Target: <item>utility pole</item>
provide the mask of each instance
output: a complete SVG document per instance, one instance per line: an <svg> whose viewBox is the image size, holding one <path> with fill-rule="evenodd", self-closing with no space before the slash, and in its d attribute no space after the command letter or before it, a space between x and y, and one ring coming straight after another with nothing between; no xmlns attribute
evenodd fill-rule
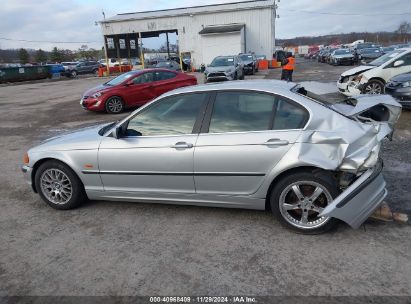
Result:
<svg viewBox="0 0 411 304"><path fill-rule="evenodd" d="M272 19L272 40L271 54L270 58L273 58L274 54L276 50L276 42L275 27L275 23L276 19L280 17L277 13L278 6L277 1L279 4L280 0L274 0L272 12L273 12Z"/></svg>

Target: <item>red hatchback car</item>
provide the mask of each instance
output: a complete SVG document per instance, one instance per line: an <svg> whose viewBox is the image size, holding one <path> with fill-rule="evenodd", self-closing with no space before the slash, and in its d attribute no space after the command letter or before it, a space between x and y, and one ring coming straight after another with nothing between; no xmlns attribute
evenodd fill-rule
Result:
<svg viewBox="0 0 411 304"><path fill-rule="evenodd" d="M126 108L138 107L150 101L164 93L180 87L188 86L197 84L196 77L179 72L163 69L146 69L127 72L101 85L91 89L84 93L80 103L84 109L95 111L104 111L115 114L120 113Z"/></svg>

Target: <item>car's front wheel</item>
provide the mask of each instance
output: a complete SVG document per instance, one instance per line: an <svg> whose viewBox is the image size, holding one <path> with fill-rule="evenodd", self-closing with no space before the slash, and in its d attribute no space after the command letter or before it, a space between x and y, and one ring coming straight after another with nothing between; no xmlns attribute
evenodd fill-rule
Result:
<svg viewBox="0 0 411 304"><path fill-rule="evenodd" d="M87 199L84 188L82 183L75 173L67 166L59 161L51 160L40 165L35 174L35 186L40 196L47 204L53 208L63 210L71 209L76 207Z"/></svg>
<svg viewBox="0 0 411 304"><path fill-rule="evenodd" d="M277 183L272 190L270 198L270 202L271 210L284 226L299 233L310 234L316 234L325 232L335 227L338 222L336 219L319 215L332 201L339 193L336 183L332 176L325 172L314 172L309 171L295 173L288 175Z"/></svg>
<svg viewBox="0 0 411 304"><path fill-rule="evenodd" d="M124 104L123 100L119 97L117 96L112 96L114 97L110 97L106 102L106 106L105 106L107 113L112 114L118 114L123 112L124 108Z"/></svg>
<svg viewBox="0 0 411 304"><path fill-rule="evenodd" d="M70 72L70 77L73 78L77 77L77 71L73 70Z"/></svg>
<svg viewBox="0 0 411 304"><path fill-rule="evenodd" d="M364 85L363 93L368 94L384 94L384 91L385 87L383 82L378 80L370 80L369 82Z"/></svg>

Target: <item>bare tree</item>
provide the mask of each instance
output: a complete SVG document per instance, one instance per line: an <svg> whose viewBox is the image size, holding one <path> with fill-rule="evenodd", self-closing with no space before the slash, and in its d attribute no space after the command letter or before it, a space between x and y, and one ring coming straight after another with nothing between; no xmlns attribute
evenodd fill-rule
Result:
<svg viewBox="0 0 411 304"><path fill-rule="evenodd" d="M406 42L406 40L409 32L410 34L411 30L411 26L409 22L404 21L402 22L401 22L397 30L396 31L399 35L401 40L404 42Z"/></svg>

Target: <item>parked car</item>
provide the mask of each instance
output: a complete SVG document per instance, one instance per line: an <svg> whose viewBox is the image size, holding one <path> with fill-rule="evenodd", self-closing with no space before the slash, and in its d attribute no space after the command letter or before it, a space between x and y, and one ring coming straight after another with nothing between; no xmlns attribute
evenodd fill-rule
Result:
<svg viewBox="0 0 411 304"><path fill-rule="evenodd" d="M77 62L63 62L61 63L63 66L65 70L64 75L68 77L75 77L77 76L77 74L76 72L74 76L71 76L71 75L70 71L80 62L75 61Z"/></svg>
<svg viewBox="0 0 411 304"><path fill-rule="evenodd" d="M210 65L209 64L205 70L205 82L220 80L231 80L244 79L244 74L243 65L238 57L239 56L219 56L214 58Z"/></svg>
<svg viewBox="0 0 411 304"><path fill-rule="evenodd" d="M383 55L383 53L381 49L379 48L363 48L365 49L361 49L361 50L358 55L359 55L359 59L364 62L369 62Z"/></svg>
<svg viewBox="0 0 411 304"><path fill-rule="evenodd" d="M120 62L115 58L109 58L108 61L109 67L113 67L121 65L120 64ZM103 59L102 59L98 61L101 66L106 67L107 65L107 60Z"/></svg>
<svg viewBox="0 0 411 304"><path fill-rule="evenodd" d="M91 127L50 139L31 149L25 154L22 168L26 180L47 204L56 209L72 209L86 200L119 200L267 210L271 210L284 226L299 232L312 234L330 230L341 220L357 229L380 204L387 194L379 153L382 139L392 132L394 123L401 113L401 106L390 96L360 96L343 103L334 105L307 97L309 93L303 87L289 82L262 80L187 87L167 93L118 122Z"/></svg>
<svg viewBox="0 0 411 304"><path fill-rule="evenodd" d="M180 64L174 61L168 60L170 61L164 61L157 63L155 67L158 68L168 69L170 70L181 71L181 67Z"/></svg>
<svg viewBox="0 0 411 304"><path fill-rule="evenodd" d="M349 49L337 49L333 51L330 56L330 64L337 65L352 65L354 62L354 56Z"/></svg>
<svg viewBox="0 0 411 304"><path fill-rule="evenodd" d="M147 69L143 70L135 70L122 74L115 78L101 85L91 89L85 92L80 102L81 105L84 109L94 111L105 111L108 113L116 114L120 113L126 108L138 107L148 102L162 94L171 90L181 87L193 85L197 84L196 77L179 72L162 69Z"/></svg>
<svg viewBox="0 0 411 304"><path fill-rule="evenodd" d="M390 46L386 47L382 47L381 50L383 53L384 54L388 53L389 52L393 51L397 49L395 46Z"/></svg>
<svg viewBox="0 0 411 304"><path fill-rule="evenodd" d="M380 94L384 92L386 82L393 77L400 74L411 72L411 48L399 49L392 52L388 53L365 65L359 66L342 73L340 78L337 82L337 86L340 92L347 96L351 96L365 93L368 94Z"/></svg>
<svg viewBox="0 0 411 304"><path fill-rule="evenodd" d="M257 73L258 71L258 61L256 56L252 53L246 53L244 54L239 54L239 56L241 60L244 65L244 70L245 74L249 74L254 75L256 71Z"/></svg>
<svg viewBox="0 0 411 304"><path fill-rule="evenodd" d="M102 66L99 62L95 61L82 61L74 65L72 65L68 66L65 72L67 76L71 77L75 77L80 74L92 74L97 75L98 73L98 68Z"/></svg>
<svg viewBox="0 0 411 304"><path fill-rule="evenodd" d="M411 109L411 71L410 73L406 73L395 76L388 81L385 87L385 93L389 94L394 97L398 99L403 108Z"/></svg>
<svg viewBox="0 0 411 304"><path fill-rule="evenodd" d="M266 55L256 55L257 60L266 60Z"/></svg>

